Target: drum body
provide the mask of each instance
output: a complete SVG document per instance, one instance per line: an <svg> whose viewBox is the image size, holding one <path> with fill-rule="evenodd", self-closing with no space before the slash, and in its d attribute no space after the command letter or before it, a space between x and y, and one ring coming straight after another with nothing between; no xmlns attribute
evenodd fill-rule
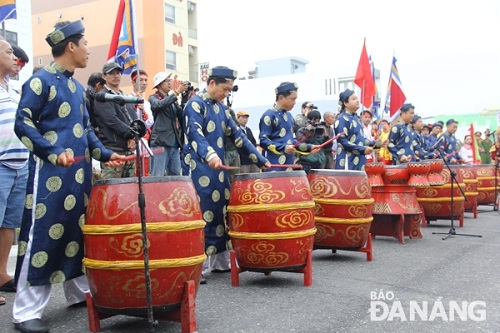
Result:
<svg viewBox="0 0 500 333"><path fill-rule="evenodd" d="M313 197L316 205L315 214L316 226L318 231L315 237L315 247L320 248L345 249L358 249L364 246L368 237L372 220L372 209L373 199L371 193L371 187L366 173L362 171L324 170L312 170L308 177Z"/></svg>
<svg viewBox="0 0 500 333"><path fill-rule="evenodd" d="M500 169L497 170L497 176L495 179L495 165L474 165L473 168L476 178L478 181L477 188L478 196L477 198L478 204L486 205L495 203L496 195L495 193L500 190ZM495 190L495 184L496 186L496 192Z"/></svg>
<svg viewBox="0 0 500 333"><path fill-rule="evenodd" d="M141 217L138 201L138 185L137 178L125 178L95 182L90 197L84 229L85 253L84 263L94 304L100 312L111 313L117 312L132 315L146 314L147 309ZM181 304L185 281L194 280L198 289L202 266L206 258L204 251L204 225L198 199L190 177L145 177L142 185L145 198L145 213L147 233L151 288L154 308L168 311L177 307Z"/></svg>
<svg viewBox="0 0 500 333"><path fill-rule="evenodd" d="M377 162L373 163L369 163L365 164L365 171L368 177L370 185L373 187L384 186L384 182L382 176L382 175L385 171L384 163L380 162Z"/></svg>
<svg viewBox="0 0 500 333"><path fill-rule="evenodd" d="M301 269L306 266L307 253L313 249L314 237L316 230L314 222L314 202L312 198L308 181L304 171L292 171L288 172L280 172L237 174L232 184L228 209L229 221L229 233L238 264L242 269L256 271L291 270Z"/></svg>
<svg viewBox="0 0 500 333"><path fill-rule="evenodd" d="M419 162L408 162L407 165L408 171L410 175L408 182L408 186L429 186L428 176L430 169L430 163L425 161Z"/></svg>
<svg viewBox="0 0 500 333"><path fill-rule="evenodd" d="M465 186L464 186L463 190L467 200L464 203L464 209L467 211L474 211L477 207L478 201L477 203L478 194L479 194L477 189L478 185L478 181L476 177L474 169L477 167L474 165L460 165L458 166L450 166L453 170L457 170L456 173L459 173Z"/></svg>
<svg viewBox="0 0 500 333"><path fill-rule="evenodd" d="M444 161L441 159L430 159L426 161L428 162L430 167L428 175L428 179L429 185L443 185L444 183L443 177L441 173L444 167Z"/></svg>
<svg viewBox="0 0 500 333"><path fill-rule="evenodd" d="M464 198L460 189L464 190L465 186L460 172L456 172L456 180L458 184L454 181L451 185L451 176L449 171L446 167L441 173L445 185L437 186L425 186L417 187L417 199L424 211L424 214L427 219L447 219L452 217L457 218L463 218L464 204L465 198ZM452 194L453 192L453 208L451 202Z"/></svg>
<svg viewBox="0 0 500 333"><path fill-rule="evenodd" d="M382 176L383 180L386 185L408 185L408 182L410 175L406 164L401 164L397 165L385 165L385 171Z"/></svg>

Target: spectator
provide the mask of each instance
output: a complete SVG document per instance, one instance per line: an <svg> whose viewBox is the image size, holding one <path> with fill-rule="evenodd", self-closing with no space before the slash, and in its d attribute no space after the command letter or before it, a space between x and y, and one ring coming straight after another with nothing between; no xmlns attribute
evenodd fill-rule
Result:
<svg viewBox="0 0 500 333"><path fill-rule="evenodd" d="M247 137L254 147L257 147L257 143L252 131L247 125L249 118L249 113L246 111L237 111L237 121L241 130ZM256 164L248 156L241 152L239 152L241 166L240 171L242 173L257 173L261 171Z"/></svg>

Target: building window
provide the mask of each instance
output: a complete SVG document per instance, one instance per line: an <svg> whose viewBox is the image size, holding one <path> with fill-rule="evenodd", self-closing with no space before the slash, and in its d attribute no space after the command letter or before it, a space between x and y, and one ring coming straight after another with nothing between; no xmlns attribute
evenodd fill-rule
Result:
<svg viewBox="0 0 500 333"><path fill-rule="evenodd" d="M166 68L172 70L176 70L176 53L170 51L166 51Z"/></svg>
<svg viewBox="0 0 500 333"><path fill-rule="evenodd" d="M175 7L167 4L165 4L165 21L168 22L175 23Z"/></svg>
<svg viewBox="0 0 500 333"><path fill-rule="evenodd" d="M6 40L9 44L18 46L18 37L16 32L8 31L6 29L5 34L5 38Z"/></svg>

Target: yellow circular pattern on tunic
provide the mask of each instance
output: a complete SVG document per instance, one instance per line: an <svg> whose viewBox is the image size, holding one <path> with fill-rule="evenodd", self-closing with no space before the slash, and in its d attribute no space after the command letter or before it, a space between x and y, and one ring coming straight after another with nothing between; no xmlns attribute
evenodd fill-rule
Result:
<svg viewBox="0 0 500 333"><path fill-rule="evenodd" d="M29 85L33 92L37 95L41 95L42 91L42 83L40 79L35 77L31 80Z"/></svg>
<svg viewBox="0 0 500 333"><path fill-rule="evenodd" d="M46 205L42 203L38 203L35 208L35 219L39 219L43 217L45 214L47 210Z"/></svg>
<svg viewBox="0 0 500 333"><path fill-rule="evenodd" d="M184 158L184 162L187 164L190 164L191 156L189 152L188 154L186 154Z"/></svg>
<svg viewBox="0 0 500 333"><path fill-rule="evenodd" d="M51 154L46 158L50 161L49 162L55 165L57 165L57 160L58 156L55 154Z"/></svg>
<svg viewBox="0 0 500 333"><path fill-rule="evenodd" d="M220 225L216 227L216 236L219 237L223 237L225 233L225 230L223 225Z"/></svg>
<svg viewBox="0 0 500 333"><path fill-rule="evenodd" d="M24 124L28 126L36 129L36 127L32 121L30 120L32 119L24 118L23 123L24 121Z"/></svg>
<svg viewBox="0 0 500 333"><path fill-rule="evenodd" d="M94 148L92 151L92 157L97 160L100 160L101 159L101 155L102 153L100 148Z"/></svg>
<svg viewBox="0 0 500 333"><path fill-rule="evenodd" d="M280 164L284 164L286 161L286 156L284 155L280 155L278 159L278 163Z"/></svg>
<svg viewBox="0 0 500 333"><path fill-rule="evenodd" d="M43 136L47 141L53 145L57 142L58 138L57 132L53 131L47 131Z"/></svg>
<svg viewBox="0 0 500 333"><path fill-rule="evenodd" d="M191 170L197 169L196 168L197 165L195 160L191 159L190 164L190 166Z"/></svg>
<svg viewBox="0 0 500 333"><path fill-rule="evenodd" d="M31 151L33 151L33 144L31 140L27 137L26 136L22 136L21 139L21 141L26 147L27 148Z"/></svg>
<svg viewBox="0 0 500 333"><path fill-rule="evenodd" d="M65 279L65 275L62 271L58 270L58 271L53 272L50 277L49 280L51 284L60 283L65 282L66 278Z"/></svg>
<svg viewBox="0 0 500 333"><path fill-rule="evenodd" d="M288 113L284 113L283 115L283 119L287 122L288 122Z"/></svg>
<svg viewBox="0 0 500 333"><path fill-rule="evenodd" d="M345 164L346 160L345 159L341 159L339 163L339 164L341 167L345 167Z"/></svg>
<svg viewBox="0 0 500 333"><path fill-rule="evenodd" d="M87 207L89 202L89 199L87 194L85 192L84 195L84 207Z"/></svg>
<svg viewBox="0 0 500 333"><path fill-rule="evenodd" d="M220 192L218 190L214 190L212 193L212 199L214 202L218 202L220 199Z"/></svg>
<svg viewBox="0 0 500 333"><path fill-rule="evenodd" d="M221 137L220 136L217 140L217 145L220 149L221 148L224 146L223 138Z"/></svg>
<svg viewBox="0 0 500 333"><path fill-rule="evenodd" d="M84 154L85 158L87 162L90 162L90 153L88 148L86 148Z"/></svg>
<svg viewBox="0 0 500 333"><path fill-rule="evenodd" d="M49 228L49 235L51 239L56 240L60 239L63 235L64 233L64 227L62 224L58 223L56 223Z"/></svg>
<svg viewBox="0 0 500 333"><path fill-rule="evenodd" d="M210 182L210 178L207 176L203 176L198 180L199 184L203 187L205 187L209 186Z"/></svg>
<svg viewBox="0 0 500 333"><path fill-rule="evenodd" d="M74 208L76 203L76 199L74 195L71 194L67 196L64 201L64 208L68 211Z"/></svg>
<svg viewBox="0 0 500 333"><path fill-rule="evenodd" d="M44 251L38 251L40 252L35 253L31 259L31 264L36 268L40 268L44 266L47 263L48 259L48 254Z"/></svg>
<svg viewBox="0 0 500 333"><path fill-rule="evenodd" d="M76 123L73 128L73 133L76 138L81 138L83 134L83 129L81 125L82 124Z"/></svg>
<svg viewBox="0 0 500 333"><path fill-rule="evenodd" d="M51 192L55 192L59 190L61 188L62 184L62 180L60 177L56 176L51 176L53 177L48 178L46 182L46 188Z"/></svg>
<svg viewBox="0 0 500 333"><path fill-rule="evenodd" d="M213 255L217 253L217 250L215 246L209 246L206 250L206 255L208 256Z"/></svg>
<svg viewBox="0 0 500 333"><path fill-rule="evenodd" d="M211 119L208 123L206 129L207 127L207 132L210 133L214 131L216 126L215 125L215 124Z"/></svg>
<svg viewBox="0 0 500 333"><path fill-rule="evenodd" d="M399 129L395 126L390 130L395 134L397 134L398 130Z"/></svg>
<svg viewBox="0 0 500 333"><path fill-rule="evenodd" d="M354 156L353 163L353 164L357 166L359 163L359 158L357 155L355 158Z"/></svg>
<svg viewBox="0 0 500 333"><path fill-rule="evenodd" d="M230 196L230 190L226 188L224 191L225 195L225 199L228 200L229 200Z"/></svg>
<svg viewBox="0 0 500 333"><path fill-rule="evenodd" d="M27 242L25 241L19 241L18 246L18 256L24 256L26 253L27 246Z"/></svg>
<svg viewBox="0 0 500 333"><path fill-rule="evenodd" d="M56 88L55 86L51 86L49 92L48 102L49 101L51 101L56 97L57 93Z"/></svg>
<svg viewBox="0 0 500 333"><path fill-rule="evenodd" d="M208 210L203 213L203 219L208 223L212 222L213 221L214 215L212 211Z"/></svg>
<svg viewBox="0 0 500 333"><path fill-rule="evenodd" d="M257 155L252 153L252 154L249 155L249 157L252 161L253 162L255 163L259 161L258 160Z"/></svg>
<svg viewBox="0 0 500 333"><path fill-rule="evenodd" d="M222 183L223 183L225 178L224 176L224 172L222 171L220 171L218 177L219 181Z"/></svg>
<svg viewBox="0 0 500 333"><path fill-rule="evenodd" d="M69 79L68 82L68 87L71 92L74 93L76 92L76 86L72 79Z"/></svg>
<svg viewBox="0 0 500 333"><path fill-rule="evenodd" d="M409 143L410 141L410 137L409 136L405 137L405 141L404 139L405 143Z"/></svg>
<svg viewBox="0 0 500 333"><path fill-rule="evenodd" d="M72 241L68 243L65 250L65 255L68 257L73 257L78 253L79 249L79 245L76 241Z"/></svg>
<svg viewBox="0 0 500 333"><path fill-rule="evenodd" d="M32 116L32 111L28 108L23 108L22 110L28 114L31 119Z"/></svg>
<svg viewBox="0 0 500 333"><path fill-rule="evenodd" d="M84 180L84 172L83 168L81 168L77 170L75 174L75 179L77 183L82 184L83 184Z"/></svg>
<svg viewBox="0 0 500 333"><path fill-rule="evenodd" d="M243 139L242 137L238 137L235 141L235 145L237 148L241 148L243 145Z"/></svg>
<svg viewBox="0 0 500 333"><path fill-rule="evenodd" d="M85 224L85 214L82 214L79 219L78 221L78 225L80 226L81 229Z"/></svg>
<svg viewBox="0 0 500 333"><path fill-rule="evenodd" d="M279 125L279 121L278 118L274 118L274 125L277 126Z"/></svg>
<svg viewBox="0 0 500 333"><path fill-rule="evenodd" d="M270 126L271 124L271 118L269 116L265 116L264 119L264 121L265 125Z"/></svg>
<svg viewBox="0 0 500 333"><path fill-rule="evenodd" d="M196 141L192 141L191 144L192 147L195 152L197 152L198 145Z"/></svg>
<svg viewBox="0 0 500 333"><path fill-rule="evenodd" d="M220 110L219 106L217 105L219 104L215 104L214 106L214 110L216 114L219 114Z"/></svg>
<svg viewBox="0 0 500 333"><path fill-rule="evenodd" d="M200 107L199 103L195 102L194 101L191 105L191 106L195 112L200 113L201 108Z"/></svg>
<svg viewBox="0 0 500 333"><path fill-rule="evenodd" d="M61 118L67 117L70 113L71 111L71 107L69 103L67 102L63 102L60 106L58 112L58 116Z"/></svg>
<svg viewBox="0 0 500 333"><path fill-rule="evenodd" d="M281 128L280 133L279 131L279 136L282 137L284 137L286 134L286 130L285 128Z"/></svg>
<svg viewBox="0 0 500 333"><path fill-rule="evenodd" d="M25 208L28 209L32 209L33 207L33 194L29 193L31 194L27 194L25 200Z"/></svg>

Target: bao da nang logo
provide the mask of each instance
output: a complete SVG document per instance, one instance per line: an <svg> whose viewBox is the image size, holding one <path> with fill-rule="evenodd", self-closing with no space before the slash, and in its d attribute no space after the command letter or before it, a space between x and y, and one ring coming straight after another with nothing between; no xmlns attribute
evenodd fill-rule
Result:
<svg viewBox="0 0 500 333"><path fill-rule="evenodd" d="M442 321L446 322L459 321L486 321L486 302L482 301L452 301L444 302L440 296L437 300L429 301L417 301L411 300L407 302L402 302L396 298L393 292L380 290L370 292L370 305L369 312L371 321Z"/></svg>

